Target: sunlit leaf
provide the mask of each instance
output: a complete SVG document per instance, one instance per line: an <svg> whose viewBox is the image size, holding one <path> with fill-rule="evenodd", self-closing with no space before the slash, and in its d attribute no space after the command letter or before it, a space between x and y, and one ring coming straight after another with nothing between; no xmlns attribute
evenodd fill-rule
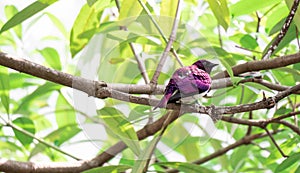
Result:
<svg viewBox="0 0 300 173"><path fill-rule="evenodd" d="M50 66L51 67L58 70L61 70L62 67L61 66L60 58L58 53L55 49L50 47L46 47L46 48L39 50L39 51L42 55L46 61Z"/></svg>
<svg viewBox="0 0 300 173"><path fill-rule="evenodd" d="M230 59L228 58L224 58L220 57L219 59L224 67L226 68L226 70L231 78L235 77L234 76L233 71L228 61L230 61Z"/></svg>
<svg viewBox="0 0 300 173"><path fill-rule="evenodd" d="M274 4L279 3L282 1L280 0L268 0L264 1L258 0L250 0L252 1L246 0L241 0L231 6L230 9L231 14L234 16L238 16L246 14L249 14L258 10L262 9L266 7L272 7Z"/></svg>
<svg viewBox="0 0 300 173"><path fill-rule="evenodd" d="M34 15L41 11L53 3L57 1L58 0L54 0L50 1L44 1L49 3L45 3L38 1L37 1L31 4L19 12L15 15L9 20L4 24L0 31L0 34L5 31L17 25L22 23L24 21L28 19Z"/></svg>
<svg viewBox="0 0 300 173"><path fill-rule="evenodd" d="M242 47L247 48L251 50L254 50L257 46L258 48L258 44L255 38L254 38L250 35L244 35L240 40L240 42L242 46Z"/></svg>
<svg viewBox="0 0 300 173"><path fill-rule="evenodd" d="M275 170L275 173L278 173L283 171L284 170L285 170L291 166L296 163L299 163L300 155L300 153L296 153L292 155L287 158L279 165L278 166Z"/></svg>
<svg viewBox="0 0 300 173"><path fill-rule="evenodd" d="M11 18L18 13L18 12L17 8L13 5L9 5L5 6L5 12L7 19L10 19ZM22 37L22 26L20 25L18 25L14 27L14 30L17 36L20 38Z"/></svg>
<svg viewBox="0 0 300 173"><path fill-rule="evenodd" d="M175 13L177 8L178 0L162 0L161 2L161 6L160 15L162 16L166 16L175 17Z"/></svg>
<svg viewBox="0 0 300 173"><path fill-rule="evenodd" d="M139 173L143 173L145 168L149 162L149 159L151 159L152 154L160 138L159 136L155 136L147 146L140 154L132 169L132 172Z"/></svg>
<svg viewBox="0 0 300 173"><path fill-rule="evenodd" d="M69 37L68 31L66 29L63 23L54 15L50 13L47 12L43 14L47 15L52 22L58 29L66 39Z"/></svg>
<svg viewBox="0 0 300 173"><path fill-rule="evenodd" d="M56 109L55 111L56 121L59 127L62 127L71 124L76 124L76 117L74 109L67 101L65 97L61 94L59 94L59 95L56 102Z"/></svg>
<svg viewBox="0 0 300 173"><path fill-rule="evenodd" d="M116 109L112 107L106 107L102 109L98 111L98 112L105 123L126 145L137 155L139 155L141 150L140 147L138 138L136 133L132 125L127 121L125 117L121 112Z"/></svg>
<svg viewBox="0 0 300 173"><path fill-rule="evenodd" d="M45 136L44 139L45 140L52 143L57 146L59 146L61 145L72 138L81 131L77 124L71 124L66 126L65 126L58 129ZM31 157L46 150L48 147L41 143L38 143L32 151L31 150L30 157Z"/></svg>
<svg viewBox="0 0 300 173"><path fill-rule="evenodd" d="M123 0L121 6L119 18L120 21L128 18L132 18L130 19L133 20L141 13L142 9L142 7L137 0ZM144 3L147 1L145 0L140 0Z"/></svg>
<svg viewBox="0 0 300 173"><path fill-rule="evenodd" d="M70 46L72 57L74 57L89 41L92 36L96 33L97 29L100 25L100 19L103 9L105 9L110 3L110 1L97 1L92 7L87 4L82 7L74 23L71 31L70 42ZM82 34L87 31L91 31L88 37L82 38L78 37Z"/></svg>
<svg viewBox="0 0 300 173"><path fill-rule="evenodd" d="M34 135L35 133L35 126L32 120L28 118L24 117L20 117L12 121L13 124L23 129L23 130L28 132ZM33 142L33 138L15 129L13 129L14 132L17 139L26 147L27 147Z"/></svg>
<svg viewBox="0 0 300 173"><path fill-rule="evenodd" d="M155 165L158 165L165 166L177 169L183 172L194 173L213 173L216 171L211 170L201 166L195 164L182 162L162 162L158 163L155 163Z"/></svg>
<svg viewBox="0 0 300 173"><path fill-rule="evenodd" d="M11 113L10 112L9 106L10 102L10 82L9 78L8 69L3 67L0 67L0 93L1 103L4 107L6 111L7 114Z"/></svg>
<svg viewBox="0 0 300 173"><path fill-rule="evenodd" d="M23 108L24 107L28 106L30 103L32 101L38 97L42 97L41 96L50 92L56 90L60 89L61 87L60 85L49 82L44 83L46 84L40 86L34 91L32 93L25 97L20 100L20 104L16 110L14 111L17 112Z"/></svg>
<svg viewBox="0 0 300 173"><path fill-rule="evenodd" d="M113 165L111 166L107 166L99 167L87 170L82 172L83 173L120 173L124 172L129 169L132 168L126 165L119 165L115 166Z"/></svg>
<svg viewBox="0 0 300 173"><path fill-rule="evenodd" d="M212 10L214 14L214 15L218 21L219 25L220 24L226 31L229 25L230 19L229 15L229 11L228 7L227 2L226 0L208 0L209 5Z"/></svg>

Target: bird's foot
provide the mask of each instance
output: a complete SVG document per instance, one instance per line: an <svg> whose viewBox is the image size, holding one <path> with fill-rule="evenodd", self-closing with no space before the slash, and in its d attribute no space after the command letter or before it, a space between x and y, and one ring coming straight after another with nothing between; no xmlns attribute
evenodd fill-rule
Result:
<svg viewBox="0 0 300 173"><path fill-rule="evenodd" d="M216 122L221 119L221 114L216 110L215 105L212 104L209 109L208 112L208 113L214 122Z"/></svg>

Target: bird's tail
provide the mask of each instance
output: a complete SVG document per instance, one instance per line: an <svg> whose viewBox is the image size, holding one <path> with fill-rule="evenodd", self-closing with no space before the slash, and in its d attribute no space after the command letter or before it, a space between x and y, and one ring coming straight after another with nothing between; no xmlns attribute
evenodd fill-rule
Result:
<svg viewBox="0 0 300 173"><path fill-rule="evenodd" d="M172 95L172 93L168 94L165 94L158 104L155 106L153 110L157 109L158 107L163 108L165 108L168 102L168 101Z"/></svg>

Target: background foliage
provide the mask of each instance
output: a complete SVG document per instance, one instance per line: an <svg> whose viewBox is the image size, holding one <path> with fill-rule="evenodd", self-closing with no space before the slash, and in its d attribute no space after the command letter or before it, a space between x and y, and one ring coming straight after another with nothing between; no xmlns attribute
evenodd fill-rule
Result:
<svg viewBox="0 0 300 173"><path fill-rule="evenodd" d="M141 1L146 7L141 6L138 0L107 1L95 0L80 1L76 6L77 10L71 21L66 21L64 16L68 10L68 5L73 6L75 2L67 2L52 0L42 0L22 5L1 1L0 41L1 51L26 57L30 60L57 70L111 83L140 84L145 83L129 43L133 43L137 53L141 58L150 80L153 74L160 57L167 43L165 39L169 37L177 6L177 1L166 0L156 1ZM90 152L80 147L95 145L88 155L92 156L103 151L121 139L129 147L108 163L118 165L98 168L87 172L107 171L116 170L121 172L130 168L142 170L139 166L145 163L135 162L135 158L148 158L156 137L138 142L136 132L150 120L159 118L166 110L151 112L150 107L108 99L94 101L92 113L79 106L82 102L78 102L79 97L74 96L73 90L0 66L1 105L0 110L0 158L24 161L36 161L40 160L63 161L87 157L82 152ZM290 10L293 0L270 0L266 1L250 0L229 1L223 0L207 0L203 1L185 0L181 2L180 22L174 47L184 65L189 65L200 57L221 62L217 71L224 70L241 63L260 59L280 30ZM273 135L283 152L291 157L284 159L268 137L256 140L251 144L241 146L217 158L211 160L199 166L190 163L214 152L244 137L248 127L230 123L218 122L214 125L206 115L186 114L168 127L154 152L154 157L158 163L150 164L149 171L164 171L164 166L178 169L184 172L252 172L257 171L282 172L300 172L299 157L299 136L289 129L284 129L279 134ZM212 99L201 99L202 105L222 105L231 106L259 101L263 98L263 91L270 97L278 92L256 83L246 83L211 91ZM267 81L286 86L295 86L300 79L300 64L295 64L290 66L275 69L260 71L262 78ZM273 57L291 54L299 51L299 41L300 13L298 9L291 26L276 50ZM272 109L251 112L253 119L267 119L299 110L299 95L290 95ZM164 85L175 69L181 67L171 55L157 82ZM271 130L282 129L283 125L273 124L267 128ZM299 127L298 117L296 116L287 120ZM246 112L233 115L237 117L246 118L250 113ZM252 133L266 132L261 128L253 128ZM64 11L51 12L55 8L63 5ZM87 130L88 126L98 130L96 134ZM156 27L151 19L152 17L159 25L161 33ZM52 25L50 29L44 28L43 23ZM74 148L85 151L75 153ZM120 29L124 24L128 30ZM153 15L148 17L147 12Z"/></svg>

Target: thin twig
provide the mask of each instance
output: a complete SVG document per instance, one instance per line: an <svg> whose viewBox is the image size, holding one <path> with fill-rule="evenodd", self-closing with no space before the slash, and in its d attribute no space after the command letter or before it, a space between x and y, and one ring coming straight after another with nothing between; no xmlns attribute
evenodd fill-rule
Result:
<svg viewBox="0 0 300 173"><path fill-rule="evenodd" d="M282 27L279 33L274 41L262 57L262 60L265 60L270 58L270 57L274 52L283 38L287 32L291 24L298 7L300 0L294 0L294 2L291 8L290 12L285 21L285 22Z"/></svg>
<svg viewBox="0 0 300 173"><path fill-rule="evenodd" d="M174 112L176 115L176 112L170 111L166 114L167 118L164 121L160 132L155 140L156 140L153 148L152 149L151 154L150 154L148 159L147 162L147 163L144 169L144 172L148 172L147 171L150 161L151 157L153 154L155 148L162 137L165 131L170 123L171 119L170 117L173 116Z"/></svg>
<svg viewBox="0 0 300 173"><path fill-rule="evenodd" d="M13 124L9 122L6 122L6 125L17 131L18 131L23 134L36 140L42 144L59 152L76 160L81 160L81 159L75 156L73 156L73 155L62 150L56 146L49 143L40 138L37 137L31 133Z"/></svg>
<svg viewBox="0 0 300 173"><path fill-rule="evenodd" d="M250 136L246 136L243 138L230 145L219 150L207 156L193 162L194 164L198 164L199 165L211 160L218 157L223 155L229 151L243 145L247 145L253 141L254 140L265 137L268 135L265 133L258 133L260 134L255 134ZM176 173L179 171L175 169L170 169L165 172L170 173ZM279 132L280 131L274 131L270 133L273 134L275 134Z"/></svg>
<svg viewBox="0 0 300 173"><path fill-rule="evenodd" d="M246 136L249 136L251 134L252 130L252 125L249 125L246 133ZM252 111L249 111L249 120L253 119L253 115Z"/></svg>
<svg viewBox="0 0 300 173"><path fill-rule="evenodd" d="M288 156L284 154L284 153L279 146L275 140L272 135L266 127L265 129L264 129L270 138L271 140L274 144L283 157L288 157Z"/></svg>
<svg viewBox="0 0 300 173"><path fill-rule="evenodd" d="M157 81L163 67L165 63L170 50L171 50L172 45L176 38L176 33L178 26L179 22L179 18L180 12L179 13L180 5L180 0L178 0L178 2L175 16L172 29L170 36L170 38L161 57L155 72L152 78L151 83L155 85L157 84Z"/></svg>
<svg viewBox="0 0 300 173"><path fill-rule="evenodd" d="M146 74L146 70L145 66L140 57L136 52L136 50L133 44L133 43L130 42L129 45L134 56L137 62L138 66L138 67L145 82L147 85L150 81L150 80L147 73ZM115 2L119 12L120 12L120 5L119 0L115 0ZM127 28L128 27L124 26L119 27L123 30L127 31Z"/></svg>
<svg viewBox="0 0 300 173"><path fill-rule="evenodd" d="M153 23L156 28L162 37L164 41L167 45L168 42L168 39L167 38L164 34L158 23L156 21L152 16L149 10L144 3L140 0L138 0L138 1L147 14L150 19ZM179 58L179 57L176 52L174 48L172 47L171 46L171 51L174 56L179 64L180 64L181 68L183 65L183 64ZM178 20L180 19L176 17Z"/></svg>

